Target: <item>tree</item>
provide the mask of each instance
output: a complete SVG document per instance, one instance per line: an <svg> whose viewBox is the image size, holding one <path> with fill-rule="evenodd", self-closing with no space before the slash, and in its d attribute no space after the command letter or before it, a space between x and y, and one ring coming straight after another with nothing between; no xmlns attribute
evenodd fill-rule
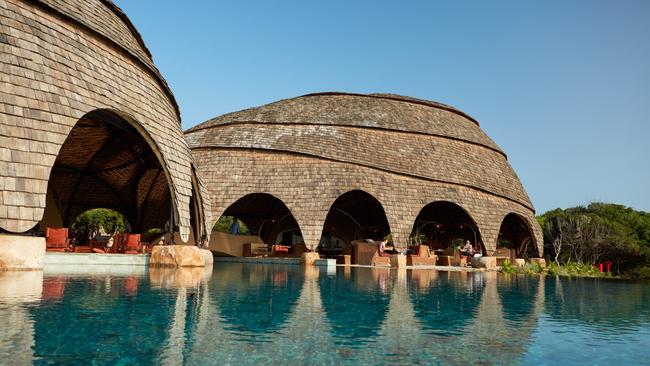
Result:
<svg viewBox="0 0 650 366"><path fill-rule="evenodd" d="M616 270L626 270L634 267L650 265L650 214L619 205L603 203L593 203L585 207L580 206L564 210L556 209L537 217L544 234L545 251L548 257L559 264L573 262L588 264L606 261L614 262Z"/></svg>

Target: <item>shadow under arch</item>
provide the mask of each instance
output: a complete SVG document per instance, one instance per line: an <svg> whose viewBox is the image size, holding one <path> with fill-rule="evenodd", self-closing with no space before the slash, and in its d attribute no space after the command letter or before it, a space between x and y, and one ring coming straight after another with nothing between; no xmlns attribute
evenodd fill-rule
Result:
<svg viewBox="0 0 650 366"><path fill-rule="evenodd" d="M378 335L383 323L387 316L391 293L384 288L390 281L390 269L384 268L354 268L348 275L343 276L340 268L336 276L320 276L318 280L321 298L326 317L331 326L335 342L348 345L356 345L369 342Z"/></svg>
<svg viewBox="0 0 650 366"><path fill-rule="evenodd" d="M124 214L131 225L133 232L143 232L152 228L163 228L170 217L179 217L175 206L167 167L156 143L140 124L131 117L121 112L107 109L97 109L82 116L70 131L58 154L49 177L45 211L41 226L42 231L47 226L68 226L75 217L89 209L101 207L115 210Z"/></svg>
<svg viewBox="0 0 650 366"><path fill-rule="evenodd" d="M300 266L282 266L236 263L229 263L225 265L215 266L213 270L213 280L209 283L211 296L218 307L219 313L229 330L256 335L250 338L251 342L260 341L257 337L261 335L270 336L270 333L281 329L290 317L300 296L304 282Z"/></svg>
<svg viewBox="0 0 650 366"><path fill-rule="evenodd" d="M409 292L415 315L420 321L424 330L437 335L447 336L451 334L460 335L464 333L464 328L477 316L477 312L481 304L482 297L485 287L485 283L482 272L439 272L435 281L431 281L428 285L417 283L420 279L415 275L415 271L411 271L411 276L417 285L409 289Z"/></svg>
<svg viewBox="0 0 650 366"><path fill-rule="evenodd" d="M250 231L250 235L257 235L264 243L290 245L304 243L302 236L302 232L298 223L293 214L283 201L271 194L265 193L249 193L231 204L222 214L222 216L230 216L238 219L243 222Z"/></svg>
<svg viewBox="0 0 650 366"><path fill-rule="evenodd" d="M379 200L370 194L362 190L351 190L339 196L331 205L323 225L322 235L319 244L319 252L327 252L333 250L342 250L349 249L353 240L362 239L382 240L391 233L390 227L383 207Z"/></svg>
<svg viewBox="0 0 650 366"><path fill-rule="evenodd" d="M474 247L481 247L482 253L486 253L479 228L474 220L471 216L464 208L457 204L449 201L433 201L422 208L415 220L411 234L412 241L419 242L427 245L434 249L444 249L453 246L459 246L464 244L464 242L469 240Z"/></svg>
<svg viewBox="0 0 650 366"><path fill-rule="evenodd" d="M514 213L508 213L503 219L500 226L497 244L497 250L504 250L508 251L511 258L511 263L516 258L523 258L540 257L532 230L527 220L518 214Z"/></svg>

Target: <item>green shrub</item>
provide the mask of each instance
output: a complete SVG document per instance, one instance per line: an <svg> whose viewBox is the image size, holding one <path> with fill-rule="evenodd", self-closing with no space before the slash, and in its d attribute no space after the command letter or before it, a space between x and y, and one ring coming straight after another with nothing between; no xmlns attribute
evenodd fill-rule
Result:
<svg viewBox="0 0 650 366"><path fill-rule="evenodd" d="M638 267L631 270L626 273L625 274L624 278L639 279L650 279L650 267L646 266L642 267Z"/></svg>
<svg viewBox="0 0 650 366"><path fill-rule="evenodd" d="M517 273L517 269L513 267L508 259L505 259L499 270L499 272L509 274Z"/></svg>

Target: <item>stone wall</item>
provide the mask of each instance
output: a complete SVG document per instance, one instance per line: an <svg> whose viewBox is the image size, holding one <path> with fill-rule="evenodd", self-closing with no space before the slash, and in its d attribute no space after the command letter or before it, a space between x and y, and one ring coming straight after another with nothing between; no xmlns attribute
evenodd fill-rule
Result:
<svg viewBox="0 0 650 366"><path fill-rule="evenodd" d="M82 116L96 109L108 109L116 112L130 121L146 139L162 163L171 188L182 237L187 240L189 232L189 203L192 192L191 171L192 157L180 128L178 109L171 93L153 64L137 33L116 7L109 2L93 0L31 2L18 0L0 0L0 105L0 228L14 232L23 232L31 228L42 219L46 200L48 178L58 152L71 129Z"/></svg>

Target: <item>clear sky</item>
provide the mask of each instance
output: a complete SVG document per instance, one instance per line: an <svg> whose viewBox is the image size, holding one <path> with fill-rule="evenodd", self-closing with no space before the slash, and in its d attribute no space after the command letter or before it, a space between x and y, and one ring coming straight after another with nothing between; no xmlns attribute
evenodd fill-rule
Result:
<svg viewBox="0 0 650 366"><path fill-rule="evenodd" d="M311 92L331 91L395 93L438 101L455 106L478 119L483 129L502 147L527 190L538 213L596 201L615 202L650 212L650 1L585 0L539 1L363 1L359 0L295 1L221 1L121 0L115 2L124 9L142 35L180 104L184 129L221 114Z"/></svg>

